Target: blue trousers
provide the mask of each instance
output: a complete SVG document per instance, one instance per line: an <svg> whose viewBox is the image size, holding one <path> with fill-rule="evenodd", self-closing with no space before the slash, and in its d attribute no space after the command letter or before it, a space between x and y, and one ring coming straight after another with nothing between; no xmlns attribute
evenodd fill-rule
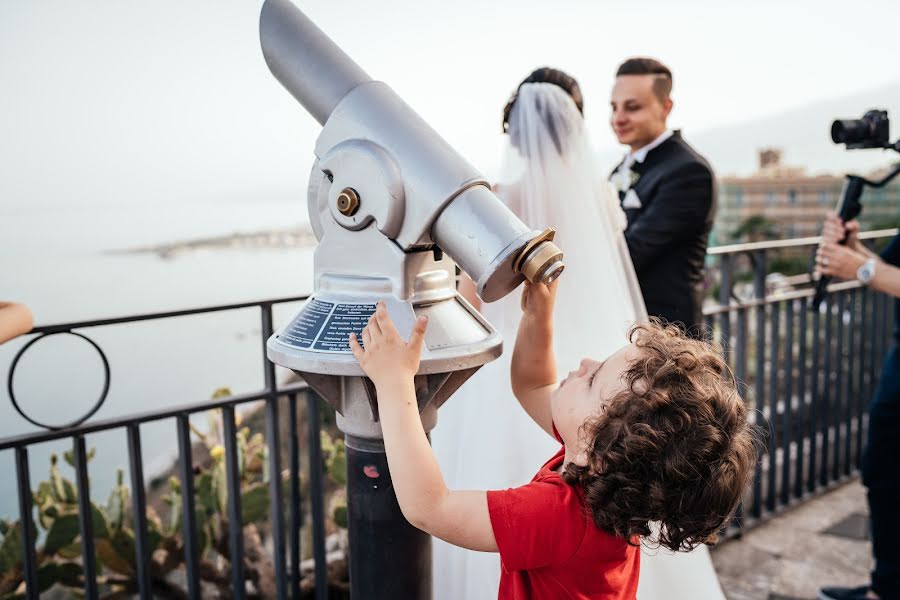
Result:
<svg viewBox="0 0 900 600"><path fill-rule="evenodd" d="M896 346L890 350L882 369L880 382L869 408L869 423L867 443L862 462L863 483L867 487L870 512L875 569L872 573L872 588L885 600L900 600L900 355Z"/></svg>

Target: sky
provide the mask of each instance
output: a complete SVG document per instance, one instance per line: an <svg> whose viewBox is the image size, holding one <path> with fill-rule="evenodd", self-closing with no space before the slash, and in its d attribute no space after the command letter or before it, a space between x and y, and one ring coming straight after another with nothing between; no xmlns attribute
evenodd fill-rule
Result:
<svg viewBox="0 0 900 600"><path fill-rule="evenodd" d="M133 203L240 202L250 198L303 199L318 125L267 71L257 39L260 2L247 0L152 1L86 0L81 2L5 0L0 11L0 211L64 205L92 208ZM895 60L900 3L895 0L763 0L750 3L733 0L648 0L638 3L598 1L458 1L339 0L295 2L374 78L387 82L469 160L490 175L496 171L501 145L500 110L519 81L535 67L552 64L578 77L586 99L585 114L596 147L607 154L620 151L608 128L607 100L616 66L627 56L648 55L660 58L673 69L675 107L670 123L690 134L896 83L900 77Z"/></svg>

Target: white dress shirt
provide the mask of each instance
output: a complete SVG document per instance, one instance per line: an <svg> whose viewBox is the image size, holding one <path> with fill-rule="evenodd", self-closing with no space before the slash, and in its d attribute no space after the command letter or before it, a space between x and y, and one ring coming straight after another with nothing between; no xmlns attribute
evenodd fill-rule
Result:
<svg viewBox="0 0 900 600"><path fill-rule="evenodd" d="M637 150L630 153L626 157L625 162L629 162L629 158L631 164L644 162L648 153L652 150L660 145L673 135L673 130L667 129L655 139L653 141Z"/></svg>
<svg viewBox="0 0 900 600"><path fill-rule="evenodd" d="M635 190L631 189L634 179L634 175L631 171L631 167L636 163L643 163L648 153L668 139L673 135L673 130L667 129L650 143L628 154L612 176L611 180L613 184L620 192L622 208L635 209L642 207L642 203Z"/></svg>

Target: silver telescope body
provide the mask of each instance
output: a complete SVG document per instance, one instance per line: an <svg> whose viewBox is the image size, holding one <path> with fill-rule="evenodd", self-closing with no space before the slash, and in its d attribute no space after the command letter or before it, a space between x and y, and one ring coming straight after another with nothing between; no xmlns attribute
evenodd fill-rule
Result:
<svg viewBox="0 0 900 600"><path fill-rule="evenodd" d="M331 114L343 98L358 85L371 81L370 77L308 18L289 1L270 1L263 4L260 20L260 39L265 60L278 81L294 96L321 125L325 124Z"/></svg>
<svg viewBox="0 0 900 600"><path fill-rule="evenodd" d="M318 240L314 260L314 293L289 324L267 339L267 357L276 364L294 371L337 410L336 421L346 440L350 580L354 600L431 599L430 537L405 521L394 494L378 413L377 390L363 372L349 348L349 333L362 331L379 301L383 301L401 336L408 336L418 316L429 317L414 387L423 429L428 433L437 423L438 409L476 370L502 353L502 337L456 290L457 265L475 281L478 294L487 302L499 300L525 280L549 283L563 271L562 254L552 242L554 230L537 231L525 225L492 193L489 183L384 83L373 80L288 0L265 0L260 17L260 38L265 60L275 76L323 127L316 142L307 195L310 223Z"/></svg>
<svg viewBox="0 0 900 600"><path fill-rule="evenodd" d="M383 301L402 335L408 335L418 315L430 318L415 388L426 432L437 422L437 408L482 365L497 357L503 349L499 333L455 291L457 265L475 281L478 294L487 302L499 300L525 280L549 283L563 271L562 254L552 241L554 230L534 230L524 224L492 193L489 183L385 83L373 80L289 0L265 0L260 17L260 37L264 58L277 79L323 126L316 143L307 196L310 223L318 240L314 260L315 293L290 324L267 340L268 357L275 363L298 373L338 411L337 425L349 438L381 441L375 391L348 348L349 332L361 332L378 301Z"/></svg>
<svg viewBox="0 0 900 600"><path fill-rule="evenodd" d="M479 295L488 303L507 295L525 278L550 283L563 271L562 256L545 232L535 232L525 225L491 192L489 183L386 85L373 79L288 0L268 0L263 6L260 22L260 35L264 57L274 76L325 128L315 148L321 170L330 171L325 156L347 169L350 162L378 163L372 169L400 171L377 192L395 197L383 202L361 199L355 219L339 214L338 219L354 226L374 218L380 231L406 251L436 245L451 256L476 283ZM343 189L335 179L332 183L334 203ZM372 144L336 148L351 139Z"/></svg>

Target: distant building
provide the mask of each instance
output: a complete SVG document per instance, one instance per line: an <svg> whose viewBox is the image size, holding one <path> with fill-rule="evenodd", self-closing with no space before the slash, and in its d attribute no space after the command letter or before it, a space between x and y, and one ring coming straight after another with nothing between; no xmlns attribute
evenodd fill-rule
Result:
<svg viewBox="0 0 900 600"><path fill-rule="evenodd" d="M751 226L764 226L764 236L775 239L814 236L819 234L825 213L836 208L844 180L843 176L827 175L809 176L802 167L790 167L781 164L781 150L774 148L764 148L759 151L759 170L749 177L723 177L719 179L719 205L711 243L717 245L743 241L734 233L747 230L748 219ZM864 208L861 220L865 229L900 225L900 175L890 185L877 189L868 188L862 198ZM881 178L889 171L885 169L864 175L871 180Z"/></svg>

